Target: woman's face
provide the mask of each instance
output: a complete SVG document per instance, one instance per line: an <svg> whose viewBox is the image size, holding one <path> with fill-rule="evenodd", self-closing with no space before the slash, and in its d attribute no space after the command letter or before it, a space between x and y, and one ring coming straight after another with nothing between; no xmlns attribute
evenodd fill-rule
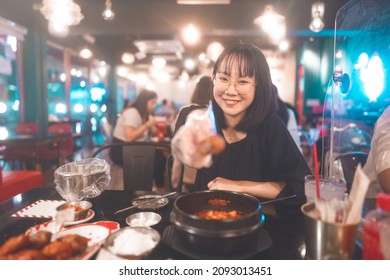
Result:
<svg viewBox="0 0 390 280"><path fill-rule="evenodd" d="M225 73L221 72L217 72L214 82L213 94L216 102L220 106L224 113L226 118L233 117L238 121L243 118L247 109L252 103L254 99L255 91L255 84L254 77L240 77L238 67L233 67L233 68L230 74Z"/></svg>
<svg viewBox="0 0 390 280"><path fill-rule="evenodd" d="M156 106L157 102L157 98L154 98L147 101L147 107L146 105L147 112L152 113L154 110Z"/></svg>

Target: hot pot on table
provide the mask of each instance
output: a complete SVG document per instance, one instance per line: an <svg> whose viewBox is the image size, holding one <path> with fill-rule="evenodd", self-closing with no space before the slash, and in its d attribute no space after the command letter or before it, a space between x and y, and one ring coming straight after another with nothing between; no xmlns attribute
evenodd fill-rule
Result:
<svg viewBox="0 0 390 280"><path fill-rule="evenodd" d="M240 253L251 247L256 239L262 224L261 221L261 206L258 200L253 196L241 193L226 191L201 191L182 195L175 200L173 209L170 216L170 220L177 233L178 238L182 245L187 247L196 252L211 254ZM208 219L198 216L199 212L207 210L229 212L234 211L238 213L240 217L224 219Z"/></svg>

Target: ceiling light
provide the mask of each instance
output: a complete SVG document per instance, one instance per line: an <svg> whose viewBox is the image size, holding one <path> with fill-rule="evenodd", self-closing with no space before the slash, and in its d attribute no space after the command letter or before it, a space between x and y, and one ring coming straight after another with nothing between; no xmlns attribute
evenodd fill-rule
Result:
<svg viewBox="0 0 390 280"><path fill-rule="evenodd" d="M135 57L132 53L128 52L124 52L121 57L122 62L126 64L131 64L135 62Z"/></svg>
<svg viewBox="0 0 390 280"><path fill-rule="evenodd" d="M285 17L281 15L276 12L275 11L272 5L266 5L264 11L261 16L257 17L254 21L256 25L260 26L263 31L264 32L269 35L272 40L276 43L277 43L284 39L286 32L286 30Z"/></svg>
<svg viewBox="0 0 390 280"><path fill-rule="evenodd" d="M123 66L118 66L116 70L116 72L118 76L125 77L127 74L129 69L127 67Z"/></svg>
<svg viewBox="0 0 390 280"><path fill-rule="evenodd" d="M91 58L93 54L91 50L87 48L82 49L79 53L79 56L82 58L87 59Z"/></svg>
<svg viewBox="0 0 390 280"><path fill-rule="evenodd" d="M192 45L198 42L200 38L200 33L198 29L195 25L191 24L189 24L183 31L183 37L185 41L186 42Z"/></svg>
<svg viewBox="0 0 390 280"><path fill-rule="evenodd" d="M309 27L313 32L320 32L324 27L323 17L324 15L324 3L320 2L316 2L312 4L312 20Z"/></svg>
<svg viewBox="0 0 390 280"><path fill-rule="evenodd" d="M282 52L286 52L289 48L289 42L286 40L284 40L280 42L278 48L279 46L279 50Z"/></svg>
<svg viewBox="0 0 390 280"><path fill-rule="evenodd" d="M254 21L254 23L260 26L265 33L270 34L272 33L275 27L276 26L280 24L285 22L285 17L275 12L275 11L272 5L266 5L264 11L261 16L257 17Z"/></svg>
<svg viewBox="0 0 390 280"><path fill-rule="evenodd" d="M155 57L154 59L153 57L152 64L155 69L160 69L160 70L164 68L166 64L166 60L164 58L160 57Z"/></svg>
<svg viewBox="0 0 390 280"><path fill-rule="evenodd" d="M215 62L223 50L224 48L222 44L218 42L213 42L209 44L207 48L207 55L211 60Z"/></svg>
<svg viewBox="0 0 390 280"><path fill-rule="evenodd" d="M195 70L196 66L196 62L192 59L186 59L184 62L184 66L186 70L191 71Z"/></svg>
<svg viewBox="0 0 390 280"><path fill-rule="evenodd" d="M57 37L64 37L68 36L69 32L69 26L60 22L54 21L49 21L48 24L48 29L49 33Z"/></svg>
<svg viewBox="0 0 390 280"><path fill-rule="evenodd" d="M115 13L113 11L111 7L112 5L111 0L106 0L105 5L105 9L102 14L102 17L106 20L108 21L113 19L115 17Z"/></svg>
<svg viewBox="0 0 390 280"><path fill-rule="evenodd" d="M64 37L68 35L69 31L69 26L78 24L84 18L81 12L80 6L71 0L43 0L41 5L38 7L40 11L48 22L49 31L52 35L60 37Z"/></svg>

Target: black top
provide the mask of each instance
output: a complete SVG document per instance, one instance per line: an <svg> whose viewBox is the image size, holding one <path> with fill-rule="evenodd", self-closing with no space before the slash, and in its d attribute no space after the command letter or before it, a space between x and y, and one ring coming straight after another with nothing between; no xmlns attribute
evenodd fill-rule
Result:
<svg viewBox="0 0 390 280"><path fill-rule="evenodd" d="M311 172L306 162L287 129L277 115L274 114L267 117L261 125L256 130L248 132L246 138L238 142L230 144L226 143L226 148L222 153L213 157L212 167L201 169L197 174L195 185L202 190L207 188L207 183L217 177L221 177L233 180L246 180L258 182L270 182L283 181L288 183L278 197L285 197L293 194L297 194L297 199L289 199L284 203L295 204L303 204L306 200L304 192L304 177ZM186 115L194 108L185 111ZM219 129L218 133L222 135L222 131Z"/></svg>

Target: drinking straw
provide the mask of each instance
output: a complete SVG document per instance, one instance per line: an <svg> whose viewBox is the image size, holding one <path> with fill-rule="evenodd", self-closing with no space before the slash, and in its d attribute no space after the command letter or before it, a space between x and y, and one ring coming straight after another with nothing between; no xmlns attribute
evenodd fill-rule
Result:
<svg viewBox="0 0 390 280"><path fill-rule="evenodd" d="M316 182L316 189L317 199L320 199L320 192L319 175L318 162L318 158L316 142L315 141L312 145L313 160L314 168L314 174Z"/></svg>

